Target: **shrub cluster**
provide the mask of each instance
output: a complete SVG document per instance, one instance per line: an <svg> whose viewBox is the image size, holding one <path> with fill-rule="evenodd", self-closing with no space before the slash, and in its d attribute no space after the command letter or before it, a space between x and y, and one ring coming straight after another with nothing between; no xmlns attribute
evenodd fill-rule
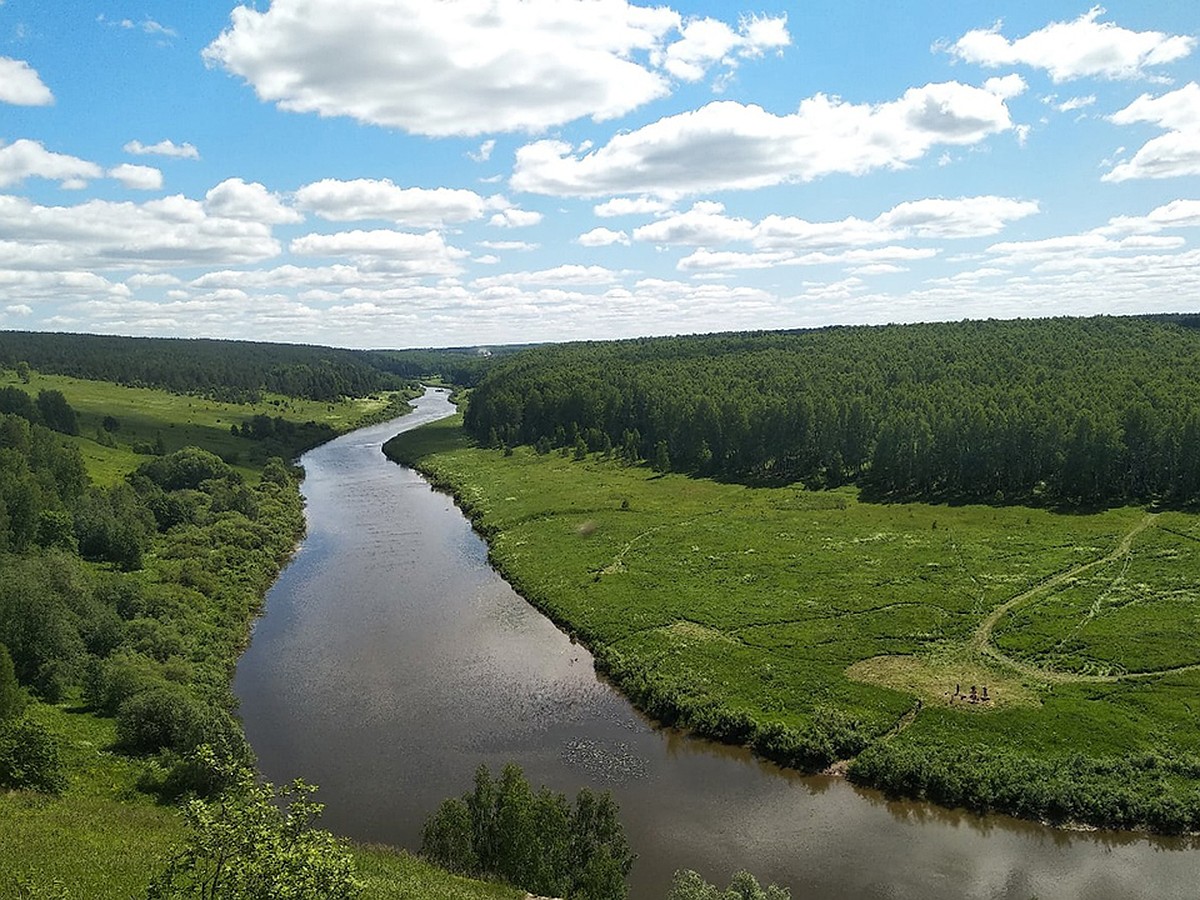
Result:
<svg viewBox="0 0 1200 900"><path fill-rule="evenodd" d="M421 852L431 861L459 874L499 879L536 894L580 900L622 900L626 895L625 879L634 860L617 815L617 807L608 793L597 794L585 788L579 792L572 807L563 795L544 788L534 792L517 765L509 764L495 781L486 766L480 766L475 775L474 790L459 799L449 799L425 822Z"/></svg>
<svg viewBox="0 0 1200 900"><path fill-rule="evenodd" d="M1072 822L1171 833L1200 831L1200 792L1195 781L1200 775L1200 756L1149 752L1118 758L1098 759L1075 755L1057 759L1033 758L1016 753L990 749L880 742L865 750L850 767L849 775L855 781L876 786L894 794L982 812L996 811L1061 824Z"/></svg>

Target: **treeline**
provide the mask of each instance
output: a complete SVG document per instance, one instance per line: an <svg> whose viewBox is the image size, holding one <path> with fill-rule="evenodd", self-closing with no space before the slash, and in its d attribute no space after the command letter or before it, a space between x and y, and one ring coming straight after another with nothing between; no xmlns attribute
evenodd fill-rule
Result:
<svg viewBox="0 0 1200 900"><path fill-rule="evenodd" d="M748 481L801 482L813 488L855 483L876 497L974 500L1091 506L1155 500L1186 506L1200 501L1200 335L1192 319L1164 317L1098 317L949 323L596 342L537 347L498 362L481 380L466 411L465 426L476 439L491 446L531 445L613 453L631 461L646 460L657 468Z"/></svg>
<svg viewBox="0 0 1200 900"><path fill-rule="evenodd" d="M0 366L15 370L21 363L43 372L138 386L158 387L181 393L196 393L231 402L256 401L264 391L323 401L362 396L401 386L401 379L373 364L364 352L316 346L216 340L152 338L0 331Z"/></svg>
<svg viewBox="0 0 1200 900"><path fill-rule="evenodd" d="M406 379L417 379L429 376L437 376L444 382L461 387L472 387L502 358L516 351L517 347L503 347L493 351L484 351L474 348L459 348L387 351L370 351L367 356L371 363L382 370Z"/></svg>
<svg viewBox="0 0 1200 900"><path fill-rule="evenodd" d="M894 741L875 743L854 760L848 773L851 779L900 796L927 800L949 807L963 807L980 813L999 812L1058 824L1079 823L1174 834L1200 831L1200 792L1194 787L1200 775L1200 756L1167 752L1145 752L1117 758L1095 759L1078 754L1058 759L1037 758L1014 752L980 747L911 744Z"/></svg>

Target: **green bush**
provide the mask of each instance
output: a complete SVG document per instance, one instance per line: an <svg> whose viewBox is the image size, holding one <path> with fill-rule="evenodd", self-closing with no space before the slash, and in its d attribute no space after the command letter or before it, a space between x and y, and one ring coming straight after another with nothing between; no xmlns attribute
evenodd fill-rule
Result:
<svg viewBox="0 0 1200 900"><path fill-rule="evenodd" d="M0 721L0 786L16 789L25 789L48 793L59 793L66 788L67 781L58 741L45 726L27 718Z"/></svg>
<svg viewBox="0 0 1200 900"><path fill-rule="evenodd" d="M517 765L509 764L495 781L485 765L476 770L474 791L460 799L447 800L424 825L422 853L433 862L462 874L499 879L536 894L592 900L621 900L627 895L625 881L634 859L617 816L617 808L610 795L580 790L573 808L563 795L544 788L534 792Z"/></svg>
<svg viewBox="0 0 1200 900"><path fill-rule="evenodd" d="M125 751L136 753L152 753L165 749L185 752L192 749L200 743L205 712L196 699L182 686L162 683L133 695L120 704L116 719L117 742Z"/></svg>
<svg viewBox="0 0 1200 900"><path fill-rule="evenodd" d="M676 871L667 900L790 900L790 891L773 884L764 889L750 873L742 871L735 874L727 890L722 891L716 886L708 883L696 872L684 869Z"/></svg>
<svg viewBox="0 0 1200 900"><path fill-rule="evenodd" d="M208 747L201 747L196 754L201 766L210 768L230 786L213 801L192 800L184 806L183 814L188 830L188 839L151 883L147 893L148 900L227 897L239 900L349 900L361 894L361 885L354 873L353 860L345 846L328 832L311 827L323 808L307 798L316 789L298 780L282 790L256 781L251 770L220 762Z"/></svg>

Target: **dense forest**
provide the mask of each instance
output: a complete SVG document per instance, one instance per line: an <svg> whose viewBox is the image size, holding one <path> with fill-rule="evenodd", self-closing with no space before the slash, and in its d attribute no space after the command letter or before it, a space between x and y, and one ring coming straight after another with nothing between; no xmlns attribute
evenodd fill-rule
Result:
<svg viewBox="0 0 1200 900"><path fill-rule="evenodd" d="M38 371L137 386L157 387L176 392L198 394L235 402L254 401L263 391L322 401L365 396L379 391L395 389L410 380L433 375L459 386L472 386L505 350L493 355L470 348L441 350L363 351L316 346L200 339L179 339L0 331L0 368Z"/></svg>
<svg viewBox="0 0 1200 900"><path fill-rule="evenodd" d="M855 483L876 498L955 499L1093 506L1152 500L1187 506L1200 500L1200 333L1190 319L1178 317L1097 317L883 326L579 343L536 348L497 362L473 393L464 424L477 440L492 446L522 444L612 452L665 469L746 481L802 482L813 488Z"/></svg>

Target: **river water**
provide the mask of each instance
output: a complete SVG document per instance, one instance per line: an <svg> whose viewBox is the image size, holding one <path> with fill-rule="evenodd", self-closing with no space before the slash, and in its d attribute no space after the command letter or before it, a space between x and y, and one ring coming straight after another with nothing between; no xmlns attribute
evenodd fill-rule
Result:
<svg viewBox="0 0 1200 900"><path fill-rule="evenodd" d="M1114 833L1068 833L1003 817L980 817L917 803L892 802L834 777L800 777L756 760L747 753L653 727L594 673L590 656L520 598L488 565L486 547L447 496L432 490L417 473L388 461L379 450L386 438L453 412L443 390L429 390L407 417L345 435L304 455L308 536L272 590L235 678L246 732L267 778L279 782L300 776L321 786L325 827L355 839L419 848L421 824L443 799L468 790L475 767L517 761L532 781L572 795L583 785L613 791L637 859L630 881L632 900L664 898L674 869L689 867L722 884L740 867L790 888L799 898L1195 898L1200 892L1200 851L1192 841L1151 839Z"/></svg>

